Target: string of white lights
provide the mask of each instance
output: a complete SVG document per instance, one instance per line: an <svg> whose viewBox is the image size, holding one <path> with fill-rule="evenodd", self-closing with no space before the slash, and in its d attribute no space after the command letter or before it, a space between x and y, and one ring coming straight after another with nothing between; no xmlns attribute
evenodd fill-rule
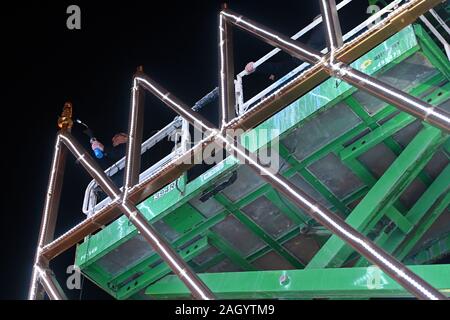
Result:
<svg viewBox="0 0 450 320"><path fill-rule="evenodd" d="M130 182L132 171L131 173L132 160L131 162L132 154L132 148L134 144L135 137L133 133L133 129L134 129L136 125L135 120L135 115L137 106L136 103L136 96L138 93L139 88L138 87L138 82L136 78L133 79L132 96L131 111L129 132L127 146L127 155L125 165L125 183L123 187L123 199L127 199L128 197L129 188L132 186Z"/></svg>
<svg viewBox="0 0 450 320"><path fill-rule="evenodd" d="M328 214L319 208L317 205L301 195L298 191L292 188L277 174L275 174L268 169L260 165L253 155L253 157L251 156L237 147L221 134L216 137L224 142L229 150L238 154L250 165L258 169L263 174L269 177L282 187L291 196L296 198L307 207L315 214L315 218L320 222L327 225L331 225L336 232L337 230L337 235L348 242L347 238L353 242L357 243L366 251L376 258L377 264L382 264L381 268L385 270L388 269L390 273L394 272L400 277L407 281L430 299L435 300L440 300L437 296L425 288L410 276L403 270L397 267L387 260L384 255L380 254L380 251L374 249L374 244L364 236L358 236L356 231L353 233L349 232L339 224Z"/></svg>
<svg viewBox="0 0 450 320"><path fill-rule="evenodd" d="M40 257L40 253L44 245L44 241L47 236L49 213L50 215L50 207L55 188L55 184L57 173L57 169L58 159L61 155L62 150L61 149L60 137L58 134L55 143L49 178L49 182L47 188L46 196L43 213L42 223L39 236L37 250L36 248L35 260L33 266L31 284L28 296L28 300L34 300L36 297L38 288L39 272L38 265Z"/></svg>

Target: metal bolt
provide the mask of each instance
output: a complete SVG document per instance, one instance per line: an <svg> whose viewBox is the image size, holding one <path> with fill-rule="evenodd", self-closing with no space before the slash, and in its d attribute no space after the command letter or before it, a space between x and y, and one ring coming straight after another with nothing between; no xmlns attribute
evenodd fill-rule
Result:
<svg viewBox="0 0 450 320"><path fill-rule="evenodd" d="M290 279L288 275L286 274L282 274L279 279L279 281L280 285L285 286L289 284L290 283Z"/></svg>

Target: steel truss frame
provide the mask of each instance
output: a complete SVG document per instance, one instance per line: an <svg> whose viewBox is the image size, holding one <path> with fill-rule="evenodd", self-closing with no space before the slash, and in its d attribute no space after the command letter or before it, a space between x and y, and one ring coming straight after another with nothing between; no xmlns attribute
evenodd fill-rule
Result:
<svg viewBox="0 0 450 320"><path fill-rule="evenodd" d="M134 205L171 181L193 164L192 159L208 145L214 143L241 159L273 186L309 215L345 241L367 259L375 264L413 295L422 299L447 299L444 295L333 213L322 206L279 174L274 174L260 164L258 158L239 144L235 138L227 135L227 130L249 129L280 109L285 105L329 76L337 77L431 124L448 133L450 121L448 114L418 99L389 86L352 68L345 64L371 48L408 24L437 4L438 0L414 0L395 10L382 24L366 33L363 40L343 45L334 0L320 0L327 31L327 40L331 50L328 55L322 55L284 36L225 9L220 14L219 41L220 61L220 105L222 117L220 129L216 128L167 91L153 81L140 70L136 73L133 82L124 183L124 189L122 193L103 172L88 153L70 135L71 121L71 106L66 105L60 123L60 131L57 137L41 227L29 294L30 299L43 298L43 287L51 299L62 299L64 295L48 268L49 261L87 236L120 215L121 210L161 257L189 289L195 299L214 299L214 294L148 222ZM235 106L232 78L232 40L229 31L232 25L239 27L296 57L315 65L304 74L280 89L244 115L233 117ZM143 98L142 88L151 92L186 120L206 133L205 139L143 182L139 183L140 161L140 150L142 139L142 126ZM62 183L66 148L73 153L92 177L113 200L110 204L57 239L53 240L54 230Z"/></svg>

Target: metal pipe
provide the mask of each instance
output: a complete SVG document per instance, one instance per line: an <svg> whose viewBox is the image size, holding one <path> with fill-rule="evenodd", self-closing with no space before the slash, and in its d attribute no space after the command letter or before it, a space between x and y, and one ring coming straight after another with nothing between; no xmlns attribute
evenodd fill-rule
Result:
<svg viewBox="0 0 450 320"><path fill-rule="evenodd" d="M120 205L128 219L134 224L136 228L149 243L152 247L168 265L177 276L182 280L192 293L194 298L207 300L214 299L214 295L204 283L161 235L149 224L145 218L139 211L136 206L126 199L120 200L121 192L93 159L75 139L69 133L63 132L60 135L62 141L73 154L91 176L111 199L120 201Z"/></svg>
<svg viewBox="0 0 450 320"><path fill-rule="evenodd" d="M219 93L219 88L217 87L205 95L200 99L196 102L192 108L192 110L197 111L198 111L204 107L206 105L211 103L217 99L218 99Z"/></svg>
<svg viewBox="0 0 450 320"><path fill-rule="evenodd" d="M326 36L328 47L330 51L329 62L327 65L331 74L351 84L356 87L369 93L390 104L394 105L398 108L433 125L450 133L450 116L442 109L436 111L435 107L399 90L388 84L374 78L335 60L335 52L342 44L342 35L339 20L336 9L335 0L320 0L321 9L325 22Z"/></svg>
<svg viewBox="0 0 450 320"><path fill-rule="evenodd" d="M438 3L438 0L426 1L415 0L407 4L395 11L390 15L389 20L383 21L379 28L373 28L358 41L354 43L338 55L348 61L360 55L364 50L368 50L374 46L380 41L384 41L390 33L392 29L397 31L405 26L416 17L427 11L433 6ZM104 225L116 218L118 214L114 208L116 206L111 206L102 210L73 228L56 240L46 246L43 250L49 260L63 252L94 231L100 226ZM170 182L169 180L193 165L186 165L187 162L183 161L176 163L173 161L168 166L147 180L140 183L140 187L132 192L133 201L139 201L166 184ZM232 121L228 127L232 129L242 128L247 129L253 126L283 107L287 102L283 99L266 99L259 104L257 109L262 111L250 114L246 114ZM282 97L291 97L286 101L291 101L295 90L297 95L305 91L313 85L325 80L325 76L315 76L322 73L325 65L321 64L320 68L314 68L314 73L309 74L314 80L308 81L302 78L297 79L284 89L276 93ZM186 155L185 159L190 157L191 149ZM153 145L152 137L143 144L145 144L150 141ZM205 145L211 142L206 140ZM380 14L384 9L374 16ZM119 162L123 163L124 158ZM112 166L109 170L113 170Z"/></svg>
<svg viewBox="0 0 450 320"><path fill-rule="evenodd" d="M413 1L407 4L403 8L392 13L387 21L382 24L379 28L374 28L358 42L353 43L339 52L339 57L343 57L346 61L350 61L385 39L394 30L399 30L412 21L416 17L422 14L439 1L436 0L428 1ZM115 210L107 208L90 219L84 221L70 230L67 237L61 237L44 248L42 252L49 259L68 249L84 237L97 229L99 225L107 224L115 218L116 214L110 214ZM179 173L190 167L183 162L177 164L173 163L156 175L141 183L139 189L133 190L132 195L133 201L144 198L165 184ZM229 129L242 127L247 128L255 123L264 119L278 110L283 106L276 100L266 100L261 104L264 104L264 112L257 112L234 120L228 125ZM320 68L313 68L315 73L310 74L314 78L311 83L317 83L325 79L322 76L314 76L323 73L324 65L321 64ZM292 96L292 90L300 86L304 87L304 80L301 78L292 84L287 91L288 99ZM203 143L205 146L212 141L207 139ZM187 154L189 155L194 150L190 150ZM305 88L309 88L308 84ZM111 208L115 208L114 204Z"/></svg>
<svg viewBox="0 0 450 320"><path fill-rule="evenodd" d="M181 125L181 121L178 115L173 121L160 130L155 134L142 143L141 148L141 155L151 148L156 144L175 131ZM96 204L95 201L91 203L91 199L94 189L97 185L93 179L88 185L86 189L84 198L82 211L87 215L91 215L93 213L92 211ZM108 176L112 176L125 167L125 158L127 157L123 157L103 172Z"/></svg>
<svg viewBox="0 0 450 320"><path fill-rule="evenodd" d="M337 50L336 57L343 62L350 63L382 42L395 33L398 32L413 22L421 15L425 13L440 2L440 0L412 0L398 7L399 1L394 1L384 8L372 16L365 22L366 26L389 12L386 18L382 19L369 29ZM253 110L258 109L260 112L255 113L254 111L246 113L236 118L232 123L240 123L240 126L247 129L252 128L294 101L300 96L306 93L314 87L327 79L324 63L313 66L308 70L297 76L272 93L267 94L254 105L252 105Z"/></svg>
<svg viewBox="0 0 450 320"><path fill-rule="evenodd" d="M434 9L431 9L430 12L437 21L447 33L450 37L450 28L447 24L437 13Z"/></svg>
<svg viewBox="0 0 450 320"><path fill-rule="evenodd" d="M134 203L138 203L142 201L176 179L187 170L192 167L195 159L203 152L203 148L212 142L210 138L206 138L180 156L177 156L154 173L142 179L143 180L129 192L128 199ZM43 247L41 253L46 259L50 260L57 256L79 242L85 237L112 221L121 215L119 203L120 198L112 201L104 207L47 245Z"/></svg>
<svg viewBox="0 0 450 320"><path fill-rule="evenodd" d="M232 31L232 27L220 13L219 16L219 45L218 45L220 61L219 75L220 107L220 125L221 129L230 121L235 117L235 107L236 101L234 91L234 73Z"/></svg>
<svg viewBox="0 0 450 320"><path fill-rule="evenodd" d="M39 265L36 266L40 281L48 296L52 300L67 300L67 297L61 287L57 281L53 272L49 269Z"/></svg>
<svg viewBox="0 0 450 320"><path fill-rule="evenodd" d="M155 134L142 143L140 151L141 155L156 144L182 126L181 119L178 115L173 121L160 130ZM83 213L89 216L93 214L96 206L96 197L93 191L96 186L95 182L93 179L86 188L82 209ZM219 93L218 87L217 87L196 102L192 109L196 111L202 109L206 105L210 103L218 97ZM114 164L104 171L110 177L125 167L125 157L123 157ZM143 120L143 116L137 119L139 121ZM140 105L144 105L143 101Z"/></svg>
<svg viewBox="0 0 450 320"><path fill-rule="evenodd" d="M251 20L235 13L228 9L226 9L221 12L221 16L225 17L227 21L254 35L254 36L267 43L276 47L301 60L314 64L320 61L321 57L320 53L307 48L302 44L266 27Z"/></svg>
<svg viewBox="0 0 450 320"><path fill-rule="evenodd" d="M125 162L125 170L124 174L123 191L124 199L126 199L130 188L139 182L139 177L141 166L141 148L144 122L144 94L137 84L137 80L134 79L131 96L130 110L128 132L127 148ZM139 68L137 73L142 72L142 68Z"/></svg>
<svg viewBox="0 0 450 320"><path fill-rule="evenodd" d="M270 92L271 92L278 87L283 83L292 78L298 74L311 64L303 63L289 73L288 79L280 79L276 82L273 83L268 87L244 103L243 99L243 92L242 83L235 85L239 88L240 98L239 102L240 114L242 114L255 102L266 96ZM362 30L371 24L375 23L379 19L385 14L393 10L397 6L399 5L402 0L396 0L391 3L376 13L372 15L366 20L362 23L347 33L343 37L344 42L349 39ZM242 71L237 77L237 81L242 82ZM325 47L320 53L326 54L329 50ZM344 0L337 5L337 9L340 10L340 5L344 3ZM255 69L262 63L255 62ZM314 22L318 20L322 21L321 15L319 19L318 17ZM276 48L277 52L281 51L280 49ZM294 37L290 37L293 39L298 39ZM263 58L257 61L261 61Z"/></svg>
<svg viewBox="0 0 450 320"><path fill-rule="evenodd" d="M323 22L322 16L319 16L315 19L308 25L295 34L296 35L291 36L291 39L296 40L310 31ZM258 60L254 64L254 68L256 69L282 50L277 47ZM354 0L342 0L337 6L337 10L339 10L346 6ZM372 22L379 17L380 13L386 9L384 8L379 12L378 12L367 19L363 24L368 21ZM245 76L249 75L245 69L240 72L237 76L241 78ZM396 0L393 2L398 2L402 0ZM361 25L356 28L360 29L359 28ZM391 6L391 4L388 5Z"/></svg>
<svg viewBox="0 0 450 320"><path fill-rule="evenodd" d="M449 44L445 39L437 30L431 23L431 22L423 15L419 17L421 20L429 30L433 33L436 38L440 41L444 48L448 59L450 60L450 46Z"/></svg>
<svg viewBox="0 0 450 320"><path fill-rule="evenodd" d="M213 131L214 125L198 113L194 111L164 88L158 84L147 75L142 74L136 77L138 83L150 92L161 100L166 105L188 121L194 126L205 133Z"/></svg>
<svg viewBox="0 0 450 320"><path fill-rule="evenodd" d="M222 147L225 145L228 152L239 159L243 159L245 164L249 165L252 169L275 188L282 193L314 219L346 242L367 259L380 267L383 271L394 279L407 290L420 299L431 299L435 300L446 299L446 297L382 249L369 239L360 233L339 217L321 205L285 178L279 174L272 172L261 164L256 156L248 150L244 148L237 142L236 137L225 136L223 130L219 131L215 128L215 142ZM178 99L170 94L171 99L167 99L168 91L151 81L150 86L158 88L159 94L156 95L172 109L182 116L184 114L190 114L188 119L192 124L204 121Z"/></svg>
<svg viewBox="0 0 450 320"><path fill-rule="evenodd" d="M272 172L263 166L255 155L250 153L238 144L228 144L229 151L235 153L244 160L246 164L277 190L283 194L312 218L343 240L368 260L372 262L401 285L408 291L420 299L439 300L447 300L446 296L441 293L416 274L411 271L404 265L377 245L375 243L352 227L336 214L327 209L280 174ZM223 142L227 140L219 137Z"/></svg>
<svg viewBox="0 0 450 320"><path fill-rule="evenodd" d="M324 22L325 28L327 35L326 39L327 43L327 47L329 48L331 52L343 46L343 40L342 33L337 11L335 0L320 0L320 4L322 15Z"/></svg>
<svg viewBox="0 0 450 320"><path fill-rule="evenodd" d="M339 78L358 88L367 92L386 102L395 106L401 110L425 121L436 127L441 129L445 132L450 133L450 115L445 110L438 108L402 91L373 77L367 75L344 64L338 63L337 65L333 65L331 72Z"/></svg>
<svg viewBox="0 0 450 320"><path fill-rule="evenodd" d="M349 48L344 48L343 52L338 55L348 61L355 58L361 54L362 50L368 50L388 37L389 33L387 29L400 30L416 17L427 11L433 6L437 4L439 0L431 0L426 2L418 0L414 0L404 5L390 14L388 20L382 21L376 27L365 33L359 41L352 43L351 47L354 50L346 50ZM248 115L244 115L238 119L233 120L234 124L242 124L243 129L252 127L254 123L260 123L261 113L264 119L285 105L280 103L280 99L275 100L271 99L264 99L264 101L258 104L258 109L267 109L267 112L258 113L258 116ZM281 93L286 91L288 97L291 96L290 92L293 88L295 92L305 93L310 86L305 84L301 77L293 80L286 90L278 91L268 96L272 98L276 94L282 96L287 96ZM361 25L347 34L344 38L349 37L354 32L358 32L364 27L378 19L384 14L399 4L398 0L391 3L380 11L373 15ZM114 171L116 166L124 167L124 157L121 160L110 168L108 172ZM318 83L326 79L322 76L312 82ZM345 0L338 4L338 9L348 3ZM153 145L153 141L150 137L144 144L151 142L149 146ZM321 73L324 67L322 63L320 71ZM306 89L299 90L300 86ZM251 101L247 101L247 106ZM87 209L82 211L86 213ZM295 35L292 39L296 39ZM274 50L282 50L278 48ZM356 56L353 52L356 51Z"/></svg>
<svg viewBox="0 0 450 320"><path fill-rule="evenodd" d="M426 103L387 84L356 70L341 62L335 63L333 57L329 58L317 51L299 43L243 17L230 12L228 9L222 12L233 24L253 34L267 42L289 53L298 58L311 58L310 62L315 64L325 60L323 64L329 75L334 76L348 82L357 88L368 92L408 113L425 121L447 132L450 132L450 117L444 110L436 108L430 104ZM331 38L332 34L327 37Z"/></svg>
<svg viewBox="0 0 450 320"><path fill-rule="evenodd" d="M55 145L49 178L45 202L42 217L39 234L37 247L28 296L28 300L42 300L44 297L42 288L39 282L39 275L36 267L39 260L42 247L53 240L58 212L64 176L64 170L66 161L67 149L61 143L58 135Z"/></svg>

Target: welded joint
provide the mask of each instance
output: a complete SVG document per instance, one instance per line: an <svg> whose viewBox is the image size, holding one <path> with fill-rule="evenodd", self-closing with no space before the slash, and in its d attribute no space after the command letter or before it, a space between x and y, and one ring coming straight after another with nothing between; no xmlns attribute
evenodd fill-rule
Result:
<svg viewBox="0 0 450 320"><path fill-rule="evenodd" d="M174 250L172 250L169 243L156 232L145 218L139 211L133 203L129 202L123 202L122 198L121 208L126 212L125 214L135 226L138 231L142 233L144 237L149 243L160 255L163 260L171 266L172 271L177 274L181 268L186 268L186 277L183 282L190 290L195 298L203 298L214 299L214 296L207 286L202 281L177 254ZM82 162L83 166L93 178L100 182L103 190L112 197L119 197L122 193L116 185L110 180L96 163L92 157L88 156ZM68 133L62 136L66 141L70 151L76 154L86 153L83 147ZM58 292L55 291L56 285L50 278L46 285L56 293L54 297L60 299L62 293L57 296ZM149 86L157 92L161 92L166 90L159 89L149 82ZM179 110L183 110L184 107L178 105ZM171 98L170 103L177 104ZM189 110L186 114L192 116Z"/></svg>
<svg viewBox="0 0 450 320"><path fill-rule="evenodd" d="M332 76L337 78L341 78L347 75L349 71L349 70L348 66L341 62L337 60L333 57L330 54L329 58L325 59L324 66L325 67L327 72Z"/></svg>
<svg viewBox="0 0 450 320"><path fill-rule="evenodd" d="M40 282L48 296L52 300L67 300L67 297L57 281L54 273L52 270L45 266L40 265L36 265L37 276L38 276L36 280Z"/></svg>
<svg viewBox="0 0 450 320"><path fill-rule="evenodd" d="M54 272L49 268L48 267L43 265L39 263L35 265L35 267L37 270L40 277L42 277L44 275L54 276Z"/></svg>
<svg viewBox="0 0 450 320"><path fill-rule="evenodd" d="M132 220L136 220L137 215L138 217L138 212L136 211L131 211L129 214L129 219Z"/></svg>

